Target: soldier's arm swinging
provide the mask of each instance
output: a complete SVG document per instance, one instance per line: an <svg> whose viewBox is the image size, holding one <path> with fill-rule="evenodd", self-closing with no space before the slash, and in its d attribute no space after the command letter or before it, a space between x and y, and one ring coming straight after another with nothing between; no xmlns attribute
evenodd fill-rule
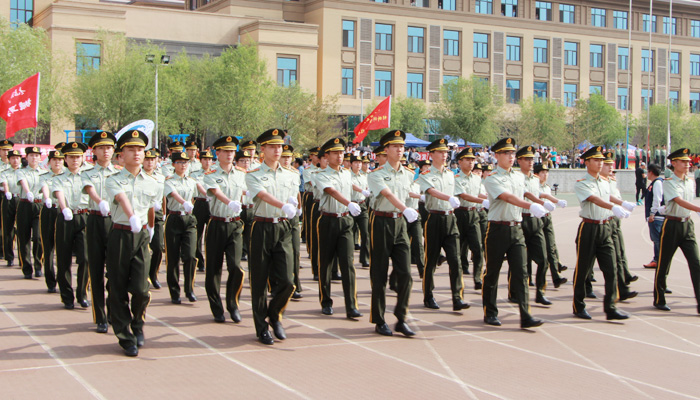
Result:
<svg viewBox="0 0 700 400"><path fill-rule="evenodd" d="M676 202L676 204L691 211L700 212L700 207L697 206L690 202L685 200L680 196L677 197L671 200L672 201Z"/></svg>
<svg viewBox="0 0 700 400"><path fill-rule="evenodd" d="M381 190L380 194L386 198L391 204L402 212L407 208L404 203L400 200L392 193L390 189L386 188L382 190Z"/></svg>
<svg viewBox="0 0 700 400"><path fill-rule="evenodd" d="M274 197L274 196L263 190L261 190L257 195L256 197L274 207L279 208L281 209L286 203L280 201Z"/></svg>
<svg viewBox="0 0 700 400"><path fill-rule="evenodd" d="M328 187L324 189L324 192L328 194L336 200L342 204L346 206L351 202L343 196L340 192L333 188L329 187Z"/></svg>
<svg viewBox="0 0 700 400"><path fill-rule="evenodd" d="M498 199L506 202L512 205L526 209L530 209L531 203L529 203L522 199L510 193L506 192L505 192L498 196Z"/></svg>
<svg viewBox="0 0 700 400"><path fill-rule="evenodd" d="M99 204L102 200L97 193L94 187L92 186L85 186L84 190L91 200L97 204Z"/></svg>
<svg viewBox="0 0 700 400"><path fill-rule="evenodd" d="M464 193L461 194L456 197L458 197L466 201L476 203L483 203L483 201L487 198L483 198L471 195Z"/></svg>
<svg viewBox="0 0 700 400"><path fill-rule="evenodd" d="M529 192L525 192L523 196L535 203L542 205L544 204L544 201L538 198L533 194Z"/></svg>
<svg viewBox="0 0 700 400"><path fill-rule="evenodd" d="M598 206L602 208L604 208L610 210L615 206L611 203L604 200L598 196L591 195L584 201L589 201Z"/></svg>
<svg viewBox="0 0 700 400"><path fill-rule="evenodd" d="M115 195L114 199L121 207L127 217L130 218L134 215L134 212L131 204L125 193L117 193L119 194Z"/></svg>

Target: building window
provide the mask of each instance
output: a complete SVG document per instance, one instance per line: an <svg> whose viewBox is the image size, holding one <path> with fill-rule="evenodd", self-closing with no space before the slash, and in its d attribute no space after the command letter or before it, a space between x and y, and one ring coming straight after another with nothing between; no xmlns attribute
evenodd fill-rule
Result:
<svg viewBox="0 0 700 400"><path fill-rule="evenodd" d="M439 9L455 11L456 9L456 0L438 0L438 7Z"/></svg>
<svg viewBox="0 0 700 400"><path fill-rule="evenodd" d="M454 75L443 75L443 85L455 80L458 79L458 76Z"/></svg>
<svg viewBox="0 0 700 400"><path fill-rule="evenodd" d="M297 81L298 73L298 58L277 57L277 83L281 86L288 87Z"/></svg>
<svg viewBox="0 0 700 400"><path fill-rule="evenodd" d="M489 35L480 33L474 33L473 54L473 58L484 58L484 59L489 57Z"/></svg>
<svg viewBox="0 0 700 400"><path fill-rule="evenodd" d="M414 27L408 27L408 53L424 53L424 28Z"/></svg>
<svg viewBox="0 0 700 400"><path fill-rule="evenodd" d="M595 27L606 27L606 11L605 9L595 8L591 8L591 25Z"/></svg>
<svg viewBox="0 0 700 400"><path fill-rule="evenodd" d="M598 85L593 85L589 86L589 95L602 95L602 86Z"/></svg>
<svg viewBox="0 0 700 400"><path fill-rule="evenodd" d="M677 33L677 29L676 18L664 17L663 18L663 33L668 35L669 33L672 35L676 35Z"/></svg>
<svg viewBox="0 0 700 400"><path fill-rule="evenodd" d="M392 44L393 38L393 25L383 24L375 24L375 50L382 50L391 51L393 48Z"/></svg>
<svg viewBox="0 0 700 400"><path fill-rule="evenodd" d="M371 2L382 3L389 3L389 0L370 0Z"/></svg>
<svg viewBox="0 0 700 400"><path fill-rule="evenodd" d="M690 57L690 75L695 76L700 76L700 54L692 54L691 52Z"/></svg>
<svg viewBox="0 0 700 400"><path fill-rule="evenodd" d="M678 106L679 102L679 91L669 91L669 102L674 106Z"/></svg>
<svg viewBox="0 0 700 400"><path fill-rule="evenodd" d="M642 98L642 109L647 111L649 104L653 105L654 104L653 93L653 89L643 89L641 90Z"/></svg>
<svg viewBox="0 0 700 400"><path fill-rule="evenodd" d="M31 26L33 25L33 14L34 8L33 6L34 0L10 0L10 20L11 28L17 28L21 24L27 24Z"/></svg>
<svg viewBox="0 0 700 400"><path fill-rule="evenodd" d="M654 51L651 51L651 52L647 49L642 49L642 64L641 68L642 72L653 72L654 56Z"/></svg>
<svg viewBox="0 0 700 400"><path fill-rule="evenodd" d="M343 95L347 95L354 96L354 69L350 68L342 68L342 86L341 90Z"/></svg>
<svg viewBox="0 0 700 400"><path fill-rule="evenodd" d="M376 70L375 73L375 96L382 97L390 96L392 93L392 71L384 71Z"/></svg>
<svg viewBox="0 0 700 400"><path fill-rule="evenodd" d="M559 4L560 22L564 23L575 24L575 5Z"/></svg>
<svg viewBox="0 0 700 400"><path fill-rule="evenodd" d="M342 21L343 35L343 47L353 48L355 47L354 43L355 39L355 21L344 20Z"/></svg>
<svg viewBox="0 0 700 400"><path fill-rule="evenodd" d="M455 56L459 56L460 52L460 46L459 39L460 35L459 31L447 30L443 30L443 37L444 55Z"/></svg>
<svg viewBox="0 0 700 400"><path fill-rule="evenodd" d="M521 61L521 37L514 37L508 36L506 42L507 46L506 51L506 59L509 61Z"/></svg>
<svg viewBox="0 0 700 400"><path fill-rule="evenodd" d="M628 12L626 11L613 11L613 23L614 28L619 29L626 30L628 27Z"/></svg>
<svg viewBox="0 0 700 400"><path fill-rule="evenodd" d="M540 39L534 39L533 44L534 42L534 63L548 63L548 40Z"/></svg>
<svg viewBox="0 0 700 400"><path fill-rule="evenodd" d="M411 5L417 7L429 8L429 0L411 0Z"/></svg>
<svg viewBox="0 0 700 400"><path fill-rule="evenodd" d="M590 67L595 68L603 68L603 45L590 44Z"/></svg>
<svg viewBox="0 0 700 400"><path fill-rule="evenodd" d="M680 54L679 52L670 52L669 69L671 74L679 74Z"/></svg>
<svg viewBox="0 0 700 400"><path fill-rule="evenodd" d="M700 113L700 92L691 92L690 95L690 112L693 113Z"/></svg>
<svg viewBox="0 0 700 400"><path fill-rule="evenodd" d="M513 104L517 104L520 100L521 96L520 95L520 80L506 80L506 102Z"/></svg>
<svg viewBox="0 0 700 400"><path fill-rule="evenodd" d="M618 92L617 96L618 104L618 109L624 110L628 110L629 104L628 100L629 96L629 89L625 87L618 87Z"/></svg>
<svg viewBox="0 0 700 400"><path fill-rule="evenodd" d="M574 42L565 42L565 65L574 66L578 66L578 43Z"/></svg>
<svg viewBox="0 0 700 400"><path fill-rule="evenodd" d="M649 32L649 24L650 16L647 14L643 14L643 31L645 32ZM657 31L657 18L658 17L654 16L651 19L651 31L654 33L658 32Z"/></svg>
<svg viewBox="0 0 700 400"><path fill-rule="evenodd" d="M690 25L690 33L691 37L700 38L700 20L691 20Z"/></svg>
<svg viewBox="0 0 700 400"><path fill-rule="evenodd" d="M407 97L412 98L423 99L423 74L417 73L407 73Z"/></svg>
<svg viewBox="0 0 700 400"><path fill-rule="evenodd" d="M547 99L548 95L548 82L538 82L536 81L532 84L534 85L533 96L537 98L543 99Z"/></svg>
<svg viewBox="0 0 700 400"><path fill-rule="evenodd" d="M550 2L536 1L536 19L543 21L552 21L552 3Z"/></svg>
<svg viewBox="0 0 700 400"><path fill-rule="evenodd" d="M481 14L493 14L492 7L493 7L492 0L475 0L475 12Z"/></svg>
<svg viewBox="0 0 700 400"><path fill-rule="evenodd" d="M501 14L502 16L511 17L517 17L518 1L519 0L501 0Z"/></svg>
<svg viewBox="0 0 700 400"><path fill-rule="evenodd" d="M78 75L95 70L99 69L101 62L101 45L94 43L84 43L78 42L76 49L76 71Z"/></svg>
<svg viewBox="0 0 700 400"><path fill-rule="evenodd" d="M629 48L627 47L618 47L618 70L628 70L629 66Z"/></svg>
<svg viewBox="0 0 700 400"><path fill-rule="evenodd" d="M577 84L564 84L564 105L567 107L575 107L577 98L578 95Z"/></svg>

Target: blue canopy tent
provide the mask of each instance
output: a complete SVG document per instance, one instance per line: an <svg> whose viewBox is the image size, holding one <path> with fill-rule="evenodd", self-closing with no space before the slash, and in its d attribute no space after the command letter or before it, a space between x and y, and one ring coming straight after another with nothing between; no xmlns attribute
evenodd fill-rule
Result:
<svg viewBox="0 0 700 400"><path fill-rule="evenodd" d="M408 133L406 135L405 147L424 147L432 143L418 138L413 135L414 134ZM370 145L374 147L378 146L380 142L372 142Z"/></svg>
<svg viewBox="0 0 700 400"><path fill-rule="evenodd" d="M466 142L466 144L465 145L465 140L460 138L456 141L455 141L448 135L447 135L443 137L450 142L452 142L456 143L458 147L464 147L466 146L474 148L481 148L482 146L483 145L479 144L471 142Z"/></svg>

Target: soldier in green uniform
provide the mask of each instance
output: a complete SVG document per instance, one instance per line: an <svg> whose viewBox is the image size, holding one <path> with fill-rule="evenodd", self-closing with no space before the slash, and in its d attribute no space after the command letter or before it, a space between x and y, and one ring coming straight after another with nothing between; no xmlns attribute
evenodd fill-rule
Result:
<svg viewBox="0 0 700 400"><path fill-rule="evenodd" d="M616 309L615 304L617 297L617 280L614 244L612 240L612 229L609 222L613 215L622 218L628 217L629 213L619 206L609 202L610 194L610 188L606 181L599 176L604 157L600 146L593 146L581 155L587 170L587 174L575 184L575 193L581 204L581 210L579 214L582 220L579 226L576 239L577 261L574 273L574 289L573 312L576 317L584 319L592 319L585 307L586 281L590 276L596 259L605 279L604 311L608 320L616 320L627 319L628 315L622 313Z"/></svg>
<svg viewBox="0 0 700 400"><path fill-rule="evenodd" d="M56 293L57 280L54 264L55 234L55 224L58 211L56 199L49 189L54 178L63 173L64 157L60 150L49 151L48 157L49 173L42 175L42 183L41 188L44 205L41 210L40 221L41 244L44 264L44 274L48 293Z"/></svg>
<svg viewBox="0 0 700 400"><path fill-rule="evenodd" d="M264 156L264 162L257 168L250 171L246 176L246 184L254 203L254 220L251 229L249 266L252 308L257 337L262 344L271 345L274 341L267 327L272 326L275 336L280 340L286 339L286 333L281 322L282 314L295 289L293 282L293 270L294 266L291 234L292 230L290 221L297 213L297 206L289 202L290 197L296 199L298 192L298 184L295 173L280 166L279 162L282 152L286 133L280 129L270 129L257 138ZM273 282L271 297L268 305L267 296L268 282Z"/></svg>
<svg viewBox="0 0 700 400"><path fill-rule="evenodd" d="M173 167L172 162L169 158L164 160L162 164L160 173L165 177L171 176L174 172L174 165ZM168 150L169 154L177 152L184 152L184 144L179 141L174 141L168 144Z"/></svg>
<svg viewBox="0 0 700 400"><path fill-rule="evenodd" d="M225 136L216 140L213 145L217 152L218 164L204 178L204 186L209 197L210 213L210 218L207 229L205 246L206 258L205 287L210 306L215 322L221 323L225 322L224 310L219 292L224 258L226 259L228 274L226 286L226 309L235 323L240 322L239 299L245 273L240 265L242 250L243 221L239 218L242 209L241 199L246 189L245 175L247 171L233 165L237 147L239 141L233 136Z"/></svg>
<svg viewBox="0 0 700 400"><path fill-rule="evenodd" d="M312 246L312 233L313 229L311 225L311 217L313 212L314 202L311 178L311 173L317 169L319 147L313 147L308 150L309 154L309 166L304 169L302 173L304 184L304 198L302 210L303 233L303 237L306 244L307 252L310 258L314 250Z"/></svg>
<svg viewBox="0 0 700 400"><path fill-rule="evenodd" d="M247 261L249 236L250 232L250 225L252 225L253 209L252 211L253 201L244 193L243 197L241 198L242 208L240 215L241 219L244 225L243 231L242 252L241 260ZM241 150L235 153L235 166L246 172L252 169L251 164L252 160L250 150Z"/></svg>
<svg viewBox="0 0 700 400"><path fill-rule="evenodd" d="M108 177L120 171L112 163L112 158L117 140L111 132L101 132L90 139L88 145L92 150L96 160L94 167L82 175L82 191L89 196L88 213L86 225L88 269L92 301L93 319L97 326L96 331L100 333L106 333L108 328L108 321L105 309L106 304L105 293L106 284L105 279L105 272L108 234L112 228L112 222L105 184Z"/></svg>
<svg viewBox="0 0 700 400"><path fill-rule="evenodd" d="M361 213L353 218L355 227L358 232L360 240L359 251L360 263L364 269L369 267L369 249L368 224L369 216L367 210L367 199L371 194L368 189L367 178L367 174L361 171L363 161L359 157L352 155L350 159L351 165L352 188L351 201L356 202L361 208Z"/></svg>
<svg viewBox="0 0 700 400"><path fill-rule="evenodd" d="M412 281L410 270L410 245L406 224L414 222L418 216L418 212L414 209L406 207L405 203L413 180L414 172L399 163L403 154L406 134L399 130L391 130L380 138L380 145L385 153L386 163L382 166L374 169L368 178L369 189L373 196L372 212L370 218L370 236L372 240L370 247L370 276L372 292L370 322L375 324L375 331L381 335L389 336L393 334L385 320L387 274L390 260L397 277L396 281L397 303L394 309L394 314L398 320L394 330L406 336L415 335L406 322Z"/></svg>
<svg viewBox="0 0 700 400"><path fill-rule="evenodd" d="M8 155L9 151L13 149L14 143L8 139L0 140L0 175L6 170L11 168L9 162ZM5 200L4 191L4 186L0 184L0 192L4 192L0 196L0 234L2 231L2 214L3 204ZM0 258L4 258L4 243L0 243Z"/></svg>
<svg viewBox="0 0 700 400"><path fill-rule="evenodd" d="M663 181L663 191L666 217L662 227L660 241L659 260L654 283L654 306L658 309L664 311L671 311L670 307L666 304L665 291L667 284L666 280L674 254L679 247L682 251L688 264L695 297L698 306L697 310L700 314L700 260L693 222L690 218L692 212L700 213L700 207L692 203L695 192L695 185L692 178L688 174L690 162L689 149L681 148L670 153L668 157L673 168L673 176Z"/></svg>
<svg viewBox="0 0 700 400"><path fill-rule="evenodd" d="M543 321L532 317L529 311L529 296L527 279L525 242L521 225L522 219L521 210L525 209L539 219L547 212L540 204L526 202L523 198L525 185L524 175L512 168L515 160L515 141L511 138L504 138L492 146L498 165L494 173L488 176L484 183L489 199L488 224L485 243L486 264L484 274L482 295L485 313L484 322L490 325L501 326L496 303L499 273L506 255L511 276L509 285L513 299L519 306L520 316L520 325L523 329L542 325Z"/></svg>
<svg viewBox="0 0 700 400"><path fill-rule="evenodd" d="M160 289L161 285L158 278L158 275L162 261L164 249L164 218L163 207L164 203L163 194L165 180L166 176L171 176L174 172L174 166L170 164L173 168L173 172L168 173L167 175L161 174L156 171L157 153L156 149L150 149L145 152L145 156L142 167L144 173L151 176L157 181L158 197L153 206L155 213L155 218L154 233L149 246L151 250L151 256L149 274L149 278L152 286L156 289Z"/></svg>
<svg viewBox="0 0 700 400"><path fill-rule="evenodd" d="M477 210L479 214L479 220L480 228L482 236L482 249L484 249L484 255L485 253L485 240L488 224L488 209L490 205L488 201L488 195L486 191L484 184L485 179L492 173L492 166L489 164L477 164L475 169L475 173L481 177L481 182L480 197L485 198L487 201L478 206Z"/></svg>
<svg viewBox="0 0 700 400"><path fill-rule="evenodd" d="M172 153L171 158L175 173L165 180L164 196L166 197L168 214L164 226L164 236L166 252L166 260L167 282L172 303L181 304L179 279L180 275L179 262L182 258L185 295L190 302L195 302L197 299L194 293L194 282L197 260L195 255L196 227L197 223L196 219L192 214L194 207L192 201L197 191L197 184L195 179L185 175L189 165L189 157L184 153Z"/></svg>
<svg viewBox="0 0 700 400"><path fill-rule="evenodd" d="M542 218L543 224L543 232L545 236L547 258L553 282L555 288L558 288L569 280L565 277L561 277L560 272L567 269L561 264L556 243L553 225L552 214L548 213ZM546 199L563 208L567 206L566 200L559 199L551 195L551 189L547 183L549 168L543 164L537 164L534 168L534 173L538 176L540 184L540 199Z"/></svg>
<svg viewBox="0 0 700 400"><path fill-rule="evenodd" d="M251 159L250 170L258 168L261 164L258 159L257 154L257 149L258 143L254 140L246 140L240 143L240 150L247 151Z"/></svg>
<svg viewBox="0 0 700 400"><path fill-rule="evenodd" d="M301 293L302 289L299 272L300 272L300 250L301 240L299 224L299 220L302 213L302 207L298 207L297 215L290 220L292 228L292 240L294 267L294 280L295 290L292 299L300 299L303 297ZM296 174L296 178L297 188L301 183L301 179L299 171L291 166L293 155L294 147L290 145L284 145L282 155L280 159L280 163L284 168L288 169ZM299 192L296 199L301 200Z"/></svg>
<svg viewBox="0 0 700 400"><path fill-rule="evenodd" d="M16 178L20 189L20 203L18 204L16 218L22 222L17 225L18 251L23 274L25 279L32 279L32 272L37 277L42 277L42 262L43 254L41 250L39 226L40 214L43 202L38 195L41 189L43 175L50 173L44 169L40 169L38 164L41 159L41 153L38 147L26 147L25 152L28 163L27 167L17 170Z"/></svg>
<svg viewBox="0 0 700 400"><path fill-rule="evenodd" d="M11 150L7 153L10 166L0 174L0 184L2 184L4 189L5 199L2 204L2 217L3 239L4 255L8 267L13 266L14 256L14 251L13 244L15 237L16 229L15 231L16 211L18 206L20 189L17 178L17 173L22 163L22 157L19 150Z"/></svg>
<svg viewBox="0 0 700 400"><path fill-rule="evenodd" d="M211 169L213 162L213 156L211 152L207 150L199 153L199 157L202 168L190 174L191 178L195 179L197 184L198 192L195 196L193 214L197 221L196 255L197 259L197 270L203 273L205 266L204 256L202 252L202 242L204 230L210 218L208 199L203 184L204 177Z"/></svg>
<svg viewBox="0 0 700 400"><path fill-rule="evenodd" d="M197 158L199 147L199 142L194 137L190 136L185 144L185 153L189 159L188 168L185 175L190 176L194 172L198 171L202 169L202 164ZM171 155L171 164L172 162L172 153Z"/></svg>

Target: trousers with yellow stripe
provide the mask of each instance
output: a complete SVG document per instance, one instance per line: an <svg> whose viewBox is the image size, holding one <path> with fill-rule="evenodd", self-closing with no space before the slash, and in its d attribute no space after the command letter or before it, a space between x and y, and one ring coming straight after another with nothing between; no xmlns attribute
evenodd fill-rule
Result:
<svg viewBox="0 0 700 400"><path fill-rule="evenodd" d="M242 220L227 222L210 219L206 233L205 242L205 287L211 310L214 317L219 317L223 315L224 311L220 295L220 287L224 257L227 265L228 275L226 287L226 308L230 313L237 309L244 277L244 273L240 265L242 253L242 240L243 224Z"/></svg>
<svg viewBox="0 0 700 400"><path fill-rule="evenodd" d="M179 281L180 273L179 262L182 258L184 281L184 290L186 294L193 294L194 290L194 282L197 262L196 253L197 221L195 216L191 214L185 215L170 214L166 219L164 229L164 235L166 254L166 260L167 282L171 298L174 299L179 299L180 295L180 288Z"/></svg>
<svg viewBox="0 0 700 400"><path fill-rule="evenodd" d="M690 272L691 281L698 306L698 312L700 312L700 260L697 242L695 235L694 223L690 218L686 221L679 221L671 220L667 218L662 226L662 231L660 241L659 260L654 283L654 305L666 305L665 292L667 285L666 280L674 254L679 247L687 261Z"/></svg>

